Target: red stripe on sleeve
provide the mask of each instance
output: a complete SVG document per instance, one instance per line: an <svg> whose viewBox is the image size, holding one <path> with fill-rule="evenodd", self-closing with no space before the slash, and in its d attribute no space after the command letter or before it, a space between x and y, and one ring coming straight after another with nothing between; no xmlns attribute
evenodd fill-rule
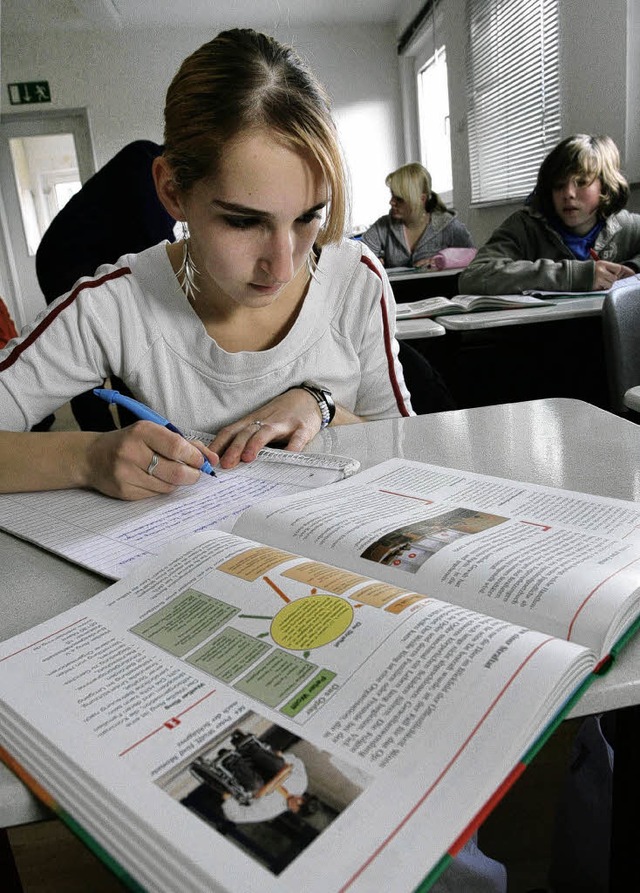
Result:
<svg viewBox="0 0 640 893"><path fill-rule="evenodd" d="M21 343L16 346L4 361L0 363L0 372L12 366L20 356L54 321L62 312L74 302L81 292L88 288L95 288L110 280L119 278L130 273L130 268L122 267L97 279L84 282L75 287L64 301L52 309Z"/></svg>
<svg viewBox="0 0 640 893"><path fill-rule="evenodd" d="M388 310L384 295L384 290L381 289L380 305L383 327L383 334L390 381L397 405L399 411L402 416L408 417L410 414L404 400L400 386L397 378L391 344L391 337L388 316ZM368 257L362 254L361 261L368 267L369 267L380 280L382 285L382 278L379 270L374 262Z"/></svg>

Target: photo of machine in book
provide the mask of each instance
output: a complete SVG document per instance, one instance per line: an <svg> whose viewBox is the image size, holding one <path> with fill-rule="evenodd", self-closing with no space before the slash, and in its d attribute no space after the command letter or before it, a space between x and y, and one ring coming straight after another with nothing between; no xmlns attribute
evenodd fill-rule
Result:
<svg viewBox="0 0 640 893"><path fill-rule="evenodd" d="M317 838L362 791L372 779L354 767L338 762L334 756L251 711L240 721L209 742L188 760L158 780L158 784L172 796L231 841L277 875Z"/></svg>
<svg viewBox="0 0 640 893"><path fill-rule="evenodd" d="M436 516L388 531L365 549L361 554L361 558L414 573L437 551L463 537L487 530L508 520L508 518L470 509L457 508Z"/></svg>

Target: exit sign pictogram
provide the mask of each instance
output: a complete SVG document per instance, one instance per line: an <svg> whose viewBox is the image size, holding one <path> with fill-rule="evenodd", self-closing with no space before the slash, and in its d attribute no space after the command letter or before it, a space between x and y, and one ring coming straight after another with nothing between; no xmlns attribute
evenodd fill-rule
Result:
<svg viewBox="0 0 640 893"><path fill-rule="evenodd" d="M35 82L12 83L8 85L9 96L11 105L43 103L51 102L51 95L48 81L33 81Z"/></svg>

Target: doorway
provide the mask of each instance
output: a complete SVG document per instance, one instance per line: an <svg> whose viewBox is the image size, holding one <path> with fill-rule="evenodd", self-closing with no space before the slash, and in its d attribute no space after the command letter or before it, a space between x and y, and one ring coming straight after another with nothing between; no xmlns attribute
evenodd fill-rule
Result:
<svg viewBox="0 0 640 893"><path fill-rule="evenodd" d="M19 329L34 318L46 305L36 277L35 254L41 237L55 215L66 202L95 171L95 166L86 109L61 111L0 114L0 258L4 253L5 267L2 277L3 296Z"/></svg>

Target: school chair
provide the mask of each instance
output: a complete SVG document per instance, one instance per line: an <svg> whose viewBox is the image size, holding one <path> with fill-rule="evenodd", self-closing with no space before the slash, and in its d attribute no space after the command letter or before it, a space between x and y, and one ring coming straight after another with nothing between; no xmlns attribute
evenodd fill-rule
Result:
<svg viewBox="0 0 640 893"><path fill-rule="evenodd" d="M23 893L23 888L14 858L8 834L7 829L1 827L0 832L0 875L3 884L2 889L5 893Z"/></svg>
<svg viewBox="0 0 640 893"><path fill-rule="evenodd" d="M628 280L621 280L605 296L602 313L602 327L611 411L623 416L634 417L624 400L625 394L630 388L640 385L640 279L633 277Z"/></svg>
<svg viewBox="0 0 640 893"><path fill-rule="evenodd" d="M3 299L0 296L0 348L4 347L11 339L17 337L18 333L12 317Z"/></svg>
<svg viewBox="0 0 640 893"><path fill-rule="evenodd" d="M446 384L438 372L418 350L405 341L399 340L399 359L402 366L406 385L410 393L412 406L416 414L425 414L456 409L458 408Z"/></svg>

